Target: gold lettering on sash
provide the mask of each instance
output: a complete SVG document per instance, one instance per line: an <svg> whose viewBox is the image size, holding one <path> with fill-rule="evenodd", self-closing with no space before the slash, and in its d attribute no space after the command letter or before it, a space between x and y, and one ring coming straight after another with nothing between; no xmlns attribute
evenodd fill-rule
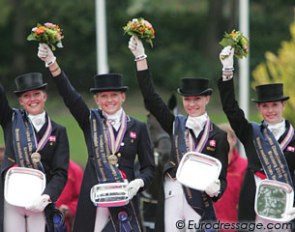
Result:
<svg viewBox="0 0 295 232"><path fill-rule="evenodd" d="M282 178L283 177L288 183L288 174L284 168L284 166L280 158L279 151L278 151L276 146L271 138L268 133L268 131L265 131L265 137L271 146L271 150L266 154L263 150L261 143L260 137L256 137L256 140L258 148L262 158L265 163L265 171L267 171L271 176L270 178L274 180L278 178Z"/></svg>
<svg viewBox="0 0 295 232"><path fill-rule="evenodd" d="M20 132L18 128L16 128L15 131L15 140L19 156L20 164L21 167L24 167L25 166L23 158L21 155L22 154L20 140L20 134L19 134Z"/></svg>

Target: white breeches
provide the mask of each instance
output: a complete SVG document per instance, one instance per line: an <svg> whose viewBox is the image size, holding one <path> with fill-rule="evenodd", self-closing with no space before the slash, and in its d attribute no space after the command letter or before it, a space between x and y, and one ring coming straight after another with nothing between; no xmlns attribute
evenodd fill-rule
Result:
<svg viewBox="0 0 295 232"><path fill-rule="evenodd" d="M101 207L97 207L96 213L95 226L94 232L98 232L102 231L102 230L106 225L109 220L110 215L109 210L108 208Z"/></svg>
<svg viewBox="0 0 295 232"><path fill-rule="evenodd" d="M4 231L7 232L40 232L45 231L45 227L46 223L44 212L36 213L30 211L25 209L24 207L19 207L11 205L4 200Z"/></svg>
<svg viewBox="0 0 295 232"><path fill-rule="evenodd" d="M169 177L165 177L164 185L165 199L165 207L164 211L165 217L165 231L168 232L191 231L195 231L195 229L188 229L186 226L182 229L178 229L176 225L177 221L181 220L185 221L185 226L188 220L192 220L194 223L198 224L201 217L198 213L193 210L193 209L188 203L185 197L182 186L177 180L173 180Z"/></svg>

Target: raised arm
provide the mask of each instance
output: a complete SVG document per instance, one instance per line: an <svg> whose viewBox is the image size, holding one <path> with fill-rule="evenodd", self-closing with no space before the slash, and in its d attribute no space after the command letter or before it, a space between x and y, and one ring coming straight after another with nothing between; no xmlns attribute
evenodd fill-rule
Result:
<svg viewBox="0 0 295 232"><path fill-rule="evenodd" d="M220 54L220 60L223 67L222 70L222 78L218 80L218 84L223 110L225 113L231 126L235 132L237 136L242 142L243 138L246 138L245 134L251 133L252 128L245 116L244 112L239 106L235 96L234 85L233 75L234 67L233 69L234 60L233 55L234 57L234 48L228 46L223 49Z"/></svg>
<svg viewBox="0 0 295 232"><path fill-rule="evenodd" d="M44 60L45 65L49 70L55 82L59 92L62 97L65 104L68 108L79 124L82 130L85 124L89 123L89 111L88 107L80 95L71 84L65 73L61 71L61 70L52 51L47 44L39 44L38 52L38 56L43 62Z"/></svg>
<svg viewBox="0 0 295 232"><path fill-rule="evenodd" d="M0 118L0 123L3 128L5 127L6 123L11 121L12 117L12 111L11 107L10 107L6 96L5 91L1 83L0 84Z"/></svg>
<svg viewBox="0 0 295 232"><path fill-rule="evenodd" d="M162 126L162 128L170 134L172 133L173 123L175 118L173 114L165 103L161 97L155 90L151 76L149 72L145 51L141 40L135 36L131 36L129 43L129 48L135 58L136 65L137 71L137 77L140 88L143 96L146 109L154 115Z"/></svg>

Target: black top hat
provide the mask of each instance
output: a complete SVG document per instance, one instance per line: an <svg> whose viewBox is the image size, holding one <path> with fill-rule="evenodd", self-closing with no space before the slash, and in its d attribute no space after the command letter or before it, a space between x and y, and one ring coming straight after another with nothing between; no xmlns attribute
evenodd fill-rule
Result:
<svg viewBox="0 0 295 232"><path fill-rule="evenodd" d="M125 92L128 88L127 86L123 86L122 83L122 75L120 74L113 73L111 74L101 74L94 76L94 88L90 88L90 91L93 93L101 92L106 91L121 91Z"/></svg>
<svg viewBox="0 0 295 232"><path fill-rule="evenodd" d="M273 84L268 84L256 86L257 99L252 99L252 101L257 103L268 102L281 101L290 99L289 98L289 96L284 96L283 93L283 84L281 83L277 83Z"/></svg>
<svg viewBox="0 0 295 232"><path fill-rule="evenodd" d="M211 95L213 90L210 88L209 87L209 80L205 78L186 77L182 79L182 84L181 88L178 88L177 91L180 95L185 96L196 96L207 95Z"/></svg>
<svg viewBox="0 0 295 232"><path fill-rule="evenodd" d="M41 89L46 88L47 85L48 84L43 82L43 77L41 73L37 73L33 72L35 73L27 73L16 77L15 79L16 89L14 92L15 94L19 96L22 93L28 91L37 89Z"/></svg>

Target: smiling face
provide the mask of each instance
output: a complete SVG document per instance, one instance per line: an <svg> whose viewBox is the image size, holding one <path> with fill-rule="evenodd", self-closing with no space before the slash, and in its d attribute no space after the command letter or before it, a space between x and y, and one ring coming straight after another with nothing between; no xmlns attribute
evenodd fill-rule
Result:
<svg viewBox="0 0 295 232"><path fill-rule="evenodd" d="M283 116L282 115L285 108L286 101L276 101L274 102L266 102L257 104L257 108L264 120L265 121L270 124L273 124L281 122L283 120Z"/></svg>
<svg viewBox="0 0 295 232"><path fill-rule="evenodd" d="M208 95L206 96L183 96L182 101L183 99L183 105L186 112L189 116L196 117L201 115L205 113L206 111L206 106L209 102L210 100L210 96Z"/></svg>
<svg viewBox="0 0 295 232"><path fill-rule="evenodd" d="M36 115L41 113L43 112L45 107L45 103L47 99L47 94L45 91L41 90L32 90L22 93L19 97L19 104L24 108L26 112L32 115Z"/></svg>
<svg viewBox="0 0 295 232"><path fill-rule="evenodd" d="M124 102L126 98L126 94L124 92L116 91L107 91L103 92L99 92L94 95L94 99L96 103L102 110L103 111L108 114L111 115L115 113L119 110L120 110L122 105Z"/></svg>

